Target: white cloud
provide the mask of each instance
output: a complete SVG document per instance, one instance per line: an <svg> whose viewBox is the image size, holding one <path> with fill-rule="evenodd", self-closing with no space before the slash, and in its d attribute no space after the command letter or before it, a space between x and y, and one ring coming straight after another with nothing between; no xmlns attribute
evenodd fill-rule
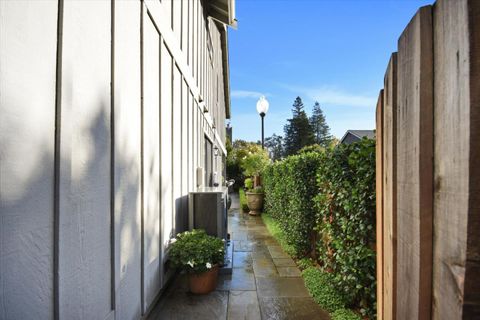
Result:
<svg viewBox="0 0 480 320"><path fill-rule="evenodd" d="M291 91L296 92L301 95L305 95L309 98L313 100L318 101L321 105L323 104L337 106L364 107L375 107L377 102L376 97L371 97L366 95L362 95L354 94L332 87L324 86L317 88L312 88L289 86L283 86Z"/></svg>
<svg viewBox="0 0 480 320"><path fill-rule="evenodd" d="M261 92L242 90L232 90L231 95L232 98L250 98L257 99L266 94L260 93Z"/></svg>

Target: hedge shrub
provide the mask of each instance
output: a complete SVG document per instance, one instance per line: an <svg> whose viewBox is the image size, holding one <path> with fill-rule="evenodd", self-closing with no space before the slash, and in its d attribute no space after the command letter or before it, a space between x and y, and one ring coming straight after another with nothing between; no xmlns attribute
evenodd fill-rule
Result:
<svg viewBox="0 0 480 320"><path fill-rule="evenodd" d="M284 231L287 243L294 248L294 257L302 257L315 250L314 232L315 220L314 199L318 192L315 173L321 161L322 154L310 152L297 155L291 156L282 161L278 161L268 167L264 172L262 176L265 193L265 211L271 214L273 218L279 222L280 228Z"/></svg>
<svg viewBox="0 0 480 320"><path fill-rule="evenodd" d="M316 230L321 234L317 246L320 260L324 269L333 272L335 285L348 297L350 304L359 307L363 314L373 316L375 312L376 291L375 270L375 253L374 249L375 239L375 141L364 138L361 142L348 145L341 145L327 154L328 161L323 161L318 168L317 177L319 192L315 199L317 210L317 223Z"/></svg>
<svg viewBox="0 0 480 320"><path fill-rule="evenodd" d="M305 285L307 289L312 297L321 307L329 312L333 312L339 309L343 309L345 306L346 300L338 291L333 285L333 275L322 271L314 267L310 267L301 272L304 279Z"/></svg>
<svg viewBox="0 0 480 320"><path fill-rule="evenodd" d="M263 177L266 196L264 207L281 228L289 245L293 247L297 258L310 257L316 259L322 270L331 274L332 285L340 292L345 299L346 306L355 308L365 316L374 317L376 298L375 259L375 140L363 139L362 141L348 145L341 145L324 151L310 152L288 157L269 166L264 172Z"/></svg>
<svg viewBox="0 0 480 320"><path fill-rule="evenodd" d="M338 309L331 314L331 319L334 320L362 320L361 316L349 309Z"/></svg>

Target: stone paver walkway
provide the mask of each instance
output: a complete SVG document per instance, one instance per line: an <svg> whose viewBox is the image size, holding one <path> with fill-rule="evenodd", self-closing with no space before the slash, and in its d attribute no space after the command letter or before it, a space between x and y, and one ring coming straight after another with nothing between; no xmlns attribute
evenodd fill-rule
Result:
<svg viewBox="0 0 480 320"><path fill-rule="evenodd" d="M260 319L269 320L293 319L298 320L330 319L329 315L316 304L309 295L305 287L299 270L292 259L284 252L276 241L269 233L260 217L252 217L239 210L238 197L232 196L232 207L229 213L229 231L233 244L233 271L231 275L220 275L217 290L207 295L194 295L189 293L185 274L179 276L165 294L158 306L153 311L148 319L188 319L201 320L205 319L252 320Z"/></svg>

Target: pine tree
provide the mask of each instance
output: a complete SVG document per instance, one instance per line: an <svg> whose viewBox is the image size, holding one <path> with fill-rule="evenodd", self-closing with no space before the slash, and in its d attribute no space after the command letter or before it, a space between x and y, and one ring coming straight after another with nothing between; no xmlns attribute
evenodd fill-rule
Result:
<svg viewBox="0 0 480 320"><path fill-rule="evenodd" d="M317 101L313 107L312 115L309 120L311 126L314 133L315 143L319 145L324 147L328 147L332 138L330 134L330 129L327 123L324 115L320 105Z"/></svg>
<svg viewBox="0 0 480 320"><path fill-rule="evenodd" d="M284 142L284 146L285 156L291 155L295 154L299 150L306 146L313 144L315 140L315 138L313 130L306 113L305 114L303 102L300 97L297 97L294 102L292 110L293 118L286 120L289 122L285 125L284 130L285 135Z"/></svg>
<svg viewBox="0 0 480 320"><path fill-rule="evenodd" d="M284 151L283 150L283 137L275 134L272 135L272 136L265 139L265 145L268 150L269 150L270 156L273 161L280 160L283 156Z"/></svg>

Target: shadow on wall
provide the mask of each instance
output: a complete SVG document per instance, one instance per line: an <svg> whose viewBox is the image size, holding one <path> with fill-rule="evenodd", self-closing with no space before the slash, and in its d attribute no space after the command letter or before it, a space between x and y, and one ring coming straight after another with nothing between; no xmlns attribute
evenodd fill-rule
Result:
<svg viewBox="0 0 480 320"><path fill-rule="evenodd" d="M114 173L111 169L110 104L99 94L96 107L82 109L78 107L62 111L60 181L60 198L54 200L54 119L31 121L30 117L37 117L38 112L22 115L27 121L7 115L2 120L1 154L0 231L0 319L29 319L33 313L40 318L53 318L54 308L54 201L60 202L59 262L60 316L84 314L87 318L109 313L111 309L112 264L110 231L111 225L111 174L115 173L114 182L114 230L115 254L114 258L116 311L121 318L138 318L141 314L141 250L140 131L128 135L131 118L117 120L115 126L123 120L122 132L116 132ZM172 235L188 229L188 195L175 199L175 207L181 209L175 220L176 229ZM153 183L152 188L160 196L159 177L154 169L155 159L150 159L145 172ZM72 84L65 84L65 105L71 106L73 99ZM161 236L154 228L144 228L146 239L154 239ZM32 123L49 127L32 131ZM161 246L154 250L150 254L158 257ZM15 109L16 104L12 103L6 110ZM140 130L140 112L138 112L138 130ZM161 208L156 205L153 209L160 213Z"/></svg>
<svg viewBox="0 0 480 320"><path fill-rule="evenodd" d="M32 136L32 129L22 125L23 121L17 121L7 116L2 127L18 136L16 143L12 143L10 135L2 135L1 181L0 268L0 319L28 319L34 314L41 318L53 318L54 254L54 153L53 138L54 129L41 131L44 137ZM61 145L71 145L70 150L62 149L60 187L60 209L60 307L64 315L79 313L96 315L110 311L111 280L110 276L111 256L110 225L110 149L109 106L102 101L84 130L73 125L67 131L71 131L70 141L61 141ZM115 286L120 294L119 300L135 304L133 317L140 314L140 232L139 163L135 157L117 151L115 161L116 172L122 173L117 176L115 187L116 210L115 215L116 267L119 281ZM120 151L125 146L120 143L116 143ZM120 290L122 286L128 287L128 291ZM20 137L22 145L17 144Z"/></svg>

